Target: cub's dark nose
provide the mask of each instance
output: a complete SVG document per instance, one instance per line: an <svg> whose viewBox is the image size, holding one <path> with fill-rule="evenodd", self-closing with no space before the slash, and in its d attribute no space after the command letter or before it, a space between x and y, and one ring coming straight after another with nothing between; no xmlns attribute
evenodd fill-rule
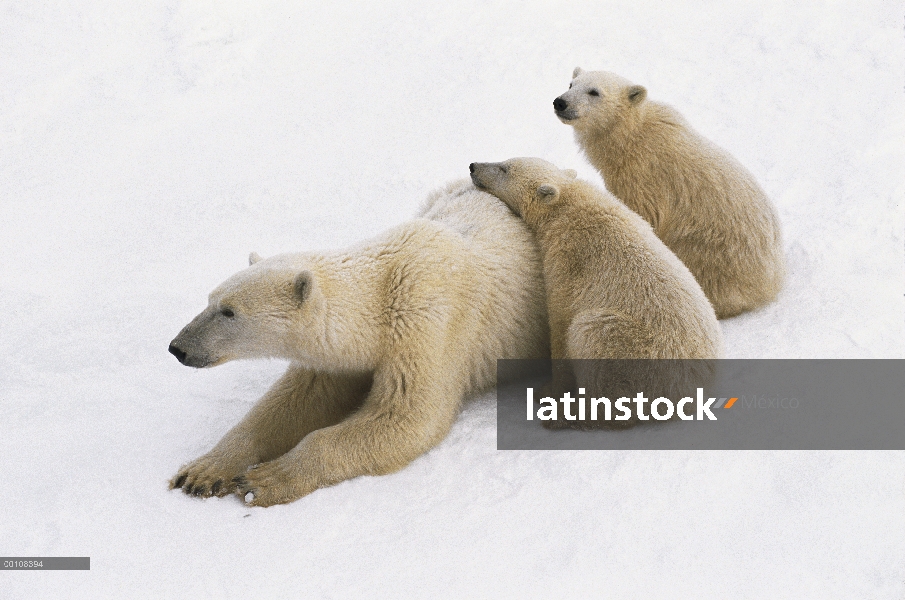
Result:
<svg viewBox="0 0 905 600"><path fill-rule="evenodd" d="M471 163L469 166L470 173L474 173L475 171L475 163Z"/></svg>
<svg viewBox="0 0 905 600"><path fill-rule="evenodd" d="M186 353L177 347L172 344L170 344L168 349L170 353L174 355L180 363L185 364Z"/></svg>
<svg viewBox="0 0 905 600"><path fill-rule="evenodd" d="M568 107L568 103L561 98L562 97L557 97L553 102L554 109L557 111L561 111L566 109Z"/></svg>

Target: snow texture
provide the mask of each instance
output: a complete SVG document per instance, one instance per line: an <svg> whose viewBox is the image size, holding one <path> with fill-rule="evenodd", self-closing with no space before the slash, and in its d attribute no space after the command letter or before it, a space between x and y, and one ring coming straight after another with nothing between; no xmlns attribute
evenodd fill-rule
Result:
<svg viewBox="0 0 905 600"><path fill-rule="evenodd" d="M429 190L466 174L468 163L538 155L600 183L551 109L575 67L612 70L647 86L651 98L675 105L699 131L729 150L754 173L779 208L790 276L778 303L723 323L729 358L902 358L905 224L902 2L880 0L711 2L641 0L417 3L200 0L7 2L0 6L0 238L6 258L0 264L0 463L6 486L0 520L0 554L7 556L91 556L90 572L2 572L0 598L312 597L316 598L902 598L905 588L905 452L497 452L493 393L469 403L446 441L396 475L357 478L285 506L249 510L235 497L202 501L166 489L178 466L208 450L252 405L286 365L278 362L243 362L200 372L181 366L167 352L168 342L204 305L212 287L246 265L247 255L344 247L410 218Z"/></svg>

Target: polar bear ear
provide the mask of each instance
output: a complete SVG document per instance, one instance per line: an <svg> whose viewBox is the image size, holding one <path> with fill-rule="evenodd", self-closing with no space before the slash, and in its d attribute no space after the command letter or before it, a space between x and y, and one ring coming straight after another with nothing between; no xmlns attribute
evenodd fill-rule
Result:
<svg viewBox="0 0 905 600"><path fill-rule="evenodd" d="M580 67L576 67L573 71L572 77L573 79L579 76L583 71Z"/></svg>
<svg viewBox="0 0 905 600"><path fill-rule="evenodd" d="M262 260L262 258L259 254L255 252L251 252L249 256L249 266L253 265L258 262Z"/></svg>
<svg viewBox="0 0 905 600"><path fill-rule="evenodd" d="M578 172L573 169L565 169L564 171L563 169L563 174L572 179L576 179L577 177L577 173Z"/></svg>
<svg viewBox="0 0 905 600"><path fill-rule="evenodd" d="M550 184L542 184L537 188L536 195L537 199L542 202L549 203L554 201L559 197L560 191L557 186Z"/></svg>
<svg viewBox="0 0 905 600"><path fill-rule="evenodd" d="M309 271L306 270L301 272L296 276L293 284L295 296L300 302L304 302L310 298L315 288L315 283L313 274Z"/></svg>
<svg viewBox="0 0 905 600"><path fill-rule="evenodd" d="M642 102L646 97L647 91L643 86L639 85L633 85L628 88L627 93L627 97L629 101L632 105L636 105Z"/></svg>

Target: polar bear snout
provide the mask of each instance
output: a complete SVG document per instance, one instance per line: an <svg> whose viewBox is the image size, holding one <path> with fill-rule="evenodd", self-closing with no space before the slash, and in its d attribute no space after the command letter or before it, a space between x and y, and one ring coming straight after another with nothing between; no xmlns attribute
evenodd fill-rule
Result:
<svg viewBox="0 0 905 600"><path fill-rule="evenodd" d="M501 171L501 167L500 163L470 163L469 168L473 184L479 189L486 191L493 187Z"/></svg>
<svg viewBox="0 0 905 600"><path fill-rule="evenodd" d="M174 355L181 364L189 367L198 368L204 368L212 366L221 362L213 359L203 354L196 354L187 352L174 343L171 343L168 349L170 353Z"/></svg>
<svg viewBox="0 0 905 600"><path fill-rule="evenodd" d="M509 175L510 166L508 161L495 163L471 163L469 167L471 174L471 178L475 186L479 189L490 193L502 199L499 195L506 186Z"/></svg>
<svg viewBox="0 0 905 600"><path fill-rule="evenodd" d="M472 162L469 166L470 176L473 183L478 189L484 189L484 186L481 180L480 173L476 172L480 164Z"/></svg>
<svg viewBox="0 0 905 600"><path fill-rule="evenodd" d="M187 333L185 330L175 337L169 344L168 351L183 365L195 368L203 368L211 366L218 362L217 358L211 355L208 349L203 343L199 343L197 334Z"/></svg>
<svg viewBox="0 0 905 600"><path fill-rule="evenodd" d="M570 107L570 103L561 96L552 101L555 113L562 121L570 121L575 120L578 116L574 107Z"/></svg>
<svg viewBox="0 0 905 600"><path fill-rule="evenodd" d="M169 346L168 351L176 357L181 364L185 364L185 361L187 354L179 348L172 343Z"/></svg>

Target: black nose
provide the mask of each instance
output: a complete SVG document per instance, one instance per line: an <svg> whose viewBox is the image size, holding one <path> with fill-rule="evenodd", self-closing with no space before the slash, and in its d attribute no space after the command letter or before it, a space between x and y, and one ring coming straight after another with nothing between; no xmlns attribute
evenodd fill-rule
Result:
<svg viewBox="0 0 905 600"><path fill-rule="evenodd" d="M474 173L475 171L475 163L471 163L469 166L470 173Z"/></svg>
<svg viewBox="0 0 905 600"><path fill-rule="evenodd" d="M174 355L180 363L185 364L186 353L177 347L172 344L170 344L168 349L170 353Z"/></svg>
<svg viewBox="0 0 905 600"><path fill-rule="evenodd" d="M553 102L554 109L557 111L561 111L566 109L568 107L568 103L561 98L562 97L557 97Z"/></svg>

